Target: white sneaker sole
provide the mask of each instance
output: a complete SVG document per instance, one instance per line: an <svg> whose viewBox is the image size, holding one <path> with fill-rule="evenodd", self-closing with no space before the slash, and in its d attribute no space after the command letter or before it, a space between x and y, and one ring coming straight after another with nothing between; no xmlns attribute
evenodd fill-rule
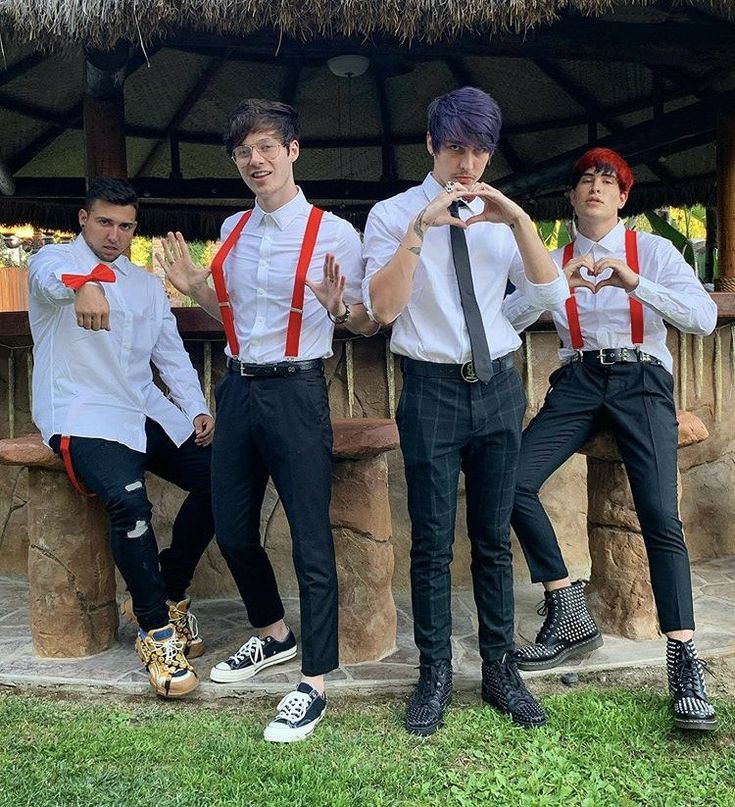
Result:
<svg viewBox="0 0 735 807"><path fill-rule="evenodd" d="M298 647L296 646L273 656L257 664L251 665L243 670L227 670L219 669L215 666L210 671L210 678L213 682L220 683L231 683L246 680L253 677L261 671L271 666L288 661L296 656Z"/></svg>
<svg viewBox="0 0 735 807"><path fill-rule="evenodd" d="M326 712L326 705L321 714L311 723L303 727L292 729L282 724L270 724L265 728L263 736L265 741L277 743L289 743L301 741L309 737L314 731L316 727L323 718Z"/></svg>

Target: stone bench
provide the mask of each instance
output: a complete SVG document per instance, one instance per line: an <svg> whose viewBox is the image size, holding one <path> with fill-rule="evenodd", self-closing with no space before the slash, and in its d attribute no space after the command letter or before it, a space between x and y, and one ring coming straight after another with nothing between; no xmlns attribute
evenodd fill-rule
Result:
<svg viewBox="0 0 735 807"><path fill-rule="evenodd" d="M588 535L591 564L590 582L586 592L589 606L602 631L632 639L653 639L659 636L658 620L652 593L646 552L625 469L614 437L610 431L603 431L585 444L579 452L587 456ZM692 412L680 411L677 415L680 448L701 442L709 436L704 423ZM681 499L681 475L678 479L678 498Z"/></svg>
<svg viewBox="0 0 735 807"><path fill-rule="evenodd" d="M115 570L109 546L107 516L96 498L86 498L75 491L67 479L63 463L42 442L38 433L0 441L0 464L28 467L28 523L29 543L28 566L31 630L34 653L42 657L67 658L93 655L109 648L115 640L117 621ZM386 453L399 445L395 421L379 419L334 420L334 463L331 519L333 526L340 591L340 653L344 662L374 661L393 651L396 643L396 610L391 589L393 561Z"/></svg>

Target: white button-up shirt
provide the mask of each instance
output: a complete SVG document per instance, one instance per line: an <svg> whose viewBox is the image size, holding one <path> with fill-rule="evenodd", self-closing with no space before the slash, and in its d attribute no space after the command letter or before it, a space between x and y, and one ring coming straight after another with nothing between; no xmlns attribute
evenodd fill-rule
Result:
<svg viewBox="0 0 735 807"><path fill-rule="evenodd" d="M425 235L408 304L393 323L391 348L394 353L425 361L461 364L471 359L471 351L451 249L450 228L446 227L429 227ZM496 359L520 347L520 338L502 312L501 305L508 278L541 307L554 306L567 296L566 280L560 277L547 284L533 284L527 279L512 231L506 225L480 222L465 230L470 259L474 289L482 316L491 356ZM366 224L364 251L366 275L363 285L363 297L368 310L372 312L369 286L370 278L392 258L405 234L411 220L443 189L430 173L421 185L377 204L371 210ZM476 198L467 205L460 207L462 218L481 213L483 202Z"/></svg>
<svg viewBox="0 0 735 807"><path fill-rule="evenodd" d="M296 197L272 213L265 212L256 203L250 218L224 263L225 280L232 308L241 361L260 364L284 361L286 338L297 263L300 254L311 206L300 189ZM353 227L346 221L325 211L307 273L308 279L317 282L323 279L323 266L326 253L334 254L346 281L344 300L348 303L361 302L361 285L363 274L360 239ZM328 318L326 311L307 286L305 291L298 361L331 357L334 325ZM241 217L240 213L226 219L220 231L223 243Z"/></svg>
<svg viewBox="0 0 735 807"><path fill-rule="evenodd" d="M29 316L34 345L33 397L32 416L46 443L53 434L99 438L117 442L144 453L146 449L145 421L147 416L159 423L176 445L181 445L193 432L193 419L200 414L209 414L197 375L182 342L161 281L122 256L109 265L115 271L116 282L101 284L110 306L110 331L91 331L78 327L74 307L75 293L61 282L61 274L87 275L101 261L90 249L81 235L71 244L45 246L29 260ZM170 392L170 401L153 382L152 361Z"/></svg>
<svg viewBox="0 0 735 807"><path fill-rule="evenodd" d="M672 357L666 345L666 330L664 319L683 332L706 335L714 331L717 319L717 307L698 279L693 270L669 241L653 234L637 232L640 283L630 296L643 304L644 326L644 341L639 349L659 359L671 373L673 364ZM632 348L629 296L624 289L607 286L595 294L584 288L575 291L584 351L611 348ZM574 247L574 256L591 255L593 262L608 256L626 261L624 222L620 222L597 243L578 233ZM538 318L540 311L520 290L507 297L502 308L507 316L519 332ZM567 361L574 353L564 304L551 311L562 345L559 354L561 361ZM560 248L551 253L558 268L562 265L564 249ZM597 280L609 277L613 271L607 270Z"/></svg>

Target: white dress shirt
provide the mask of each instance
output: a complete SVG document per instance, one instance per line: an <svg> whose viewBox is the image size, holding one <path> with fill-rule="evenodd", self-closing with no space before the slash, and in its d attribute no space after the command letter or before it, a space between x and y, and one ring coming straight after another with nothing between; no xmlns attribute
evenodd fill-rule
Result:
<svg viewBox="0 0 735 807"><path fill-rule="evenodd" d="M670 372L674 363L666 344L666 329L664 320L686 333L707 335L715 329L717 318L717 307L691 268L672 244L664 238L644 232L638 232L639 284L630 296L643 304L644 326L644 341L639 349L659 359ZM632 347L629 296L624 289L607 286L595 294L584 288L575 291L584 350ZM591 255L593 262L607 256L626 260L624 223L620 220L615 227L597 243L578 233L574 247L574 256ZM504 301L503 311L519 332L536 320L542 311L518 289ZM562 362L569 360L574 353L565 308L563 304L550 311L562 343L559 355ZM555 263L561 268L564 248L551 252ZM609 277L613 270L606 270L597 280Z"/></svg>
<svg viewBox="0 0 735 807"><path fill-rule="evenodd" d="M408 304L393 323L391 349L394 353L425 361L461 364L471 359L470 343L462 307L450 243L450 225L440 227L429 227L425 235ZM567 296L566 281L560 278L546 284L534 284L527 279L512 231L504 224L480 222L465 229L475 292L482 316L491 357L496 359L520 347L519 337L500 309L508 278L541 307L552 307ZM443 189L430 172L422 184L375 205L368 216L365 234L364 253L366 261L366 275L363 285L363 296L368 312L372 313L369 285L370 278L392 258L404 236L410 221ZM481 213L483 202L477 198L460 210L463 219Z"/></svg>
<svg viewBox="0 0 735 807"><path fill-rule="evenodd" d="M257 203L243 231L224 262L224 275L234 317L236 333L240 348L240 361L260 364L284 361L285 357L286 336L297 264L311 207L300 189L296 197L272 213L264 212ZM346 281L344 300L348 303L361 303L361 285L363 274L360 239L353 227L346 221L325 211L307 273L308 280L317 282L323 279L323 266L326 253L334 254ZM308 287L305 291L298 361L331 357L334 326L323 307ZM239 213L226 219L221 230L221 240L225 240L243 214Z"/></svg>
<svg viewBox="0 0 735 807"><path fill-rule="evenodd" d="M116 282L100 284L110 305L110 331L91 331L78 327L73 303L76 294L61 282L61 274L87 275L100 262L81 235L71 244L45 246L29 260L29 316L34 345L33 397L32 416L46 443L53 434L99 438L119 442L140 453L146 450L145 420L147 416L159 423L176 445L181 445L193 432L193 419L200 414L209 414L198 379L182 341L161 281L122 256L109 265L115 272ZM151 362L156 366L172 400L167 399L153 381Z"/></svg>

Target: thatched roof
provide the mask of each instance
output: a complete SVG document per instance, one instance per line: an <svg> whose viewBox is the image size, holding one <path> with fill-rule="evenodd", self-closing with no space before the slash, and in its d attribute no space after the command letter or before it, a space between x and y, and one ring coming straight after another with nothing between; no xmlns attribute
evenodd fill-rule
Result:
<svg viewBox="0 0 735 807"><path fill-rule="evenodd" d="M485 34L504 30L521 31L552 23L563 13L574 12L584 15L600 15L622 4L613 0L362 0L306 0L302 2L278 2L272 0L97 0L1 0L0 20L18 36L52 47L76 43L110 48L119 38L146 43L170 37L179 29L239 36L263 29L272 29L295 38L389 36L404 41L434 41L452 39L463 34ZM705 0L698 5L725 14L731 13L735 7L733 0ZM621 5L634 6L661 5L657 0L629 0Z"/></svg>
<svg viewBox="0 0 735 807"><path fill-rule="evenodd" d="M32 219L42 226L75 227L75 212L84 188L83 82L86 46L107 46L122 38L131 43L124 90L128 174L143 198L143 229L159 233L175 225L197 236L214 236L224 215L247 204L248 194L220 145L226 116L243 96L279 98L300 108L302 153L296 167L297 178L311 199L359 223L372 203L422 179L430 163L424 146L426 106L432 98L464 83L483 87L499 101L504 113L503 137L486 177L518 199L538 217L565 215L564 178L573 156L594 141L620 149L634 164L637 183L628 206L631 211L662 204L714 200L716 116L735 107L735 1L695 0L387 0L380 2L332 0L0 0L0 32L8 68L0 61L0 180L6 173L16 190L7 196L8 180L0 182L0 221ZM331 73L329 58L346 53L362 54L370 61L366 74L347 79Z"/></svg>

